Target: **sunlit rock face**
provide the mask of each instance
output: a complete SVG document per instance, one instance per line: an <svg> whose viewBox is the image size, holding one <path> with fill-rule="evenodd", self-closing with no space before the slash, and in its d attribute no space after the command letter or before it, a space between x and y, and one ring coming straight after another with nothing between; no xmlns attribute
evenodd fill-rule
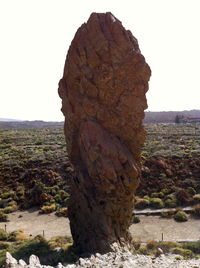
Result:
<svg viewBox="0 0 200 268"><path fill-rule="evenodd" d="M118 243L120 247L129 244L131 240L128 231L132 217L134 193L140 178L140 151L145 139L145 132L142 125L142 121L144 117L144 110L148 107L145 95L148 89L148 83L151 73L150 69L139 49L138 42L131 32L125 29L119 20L110 13L92 13L87 23L83 24L77 31L69 49L65 64L63 77L59 83L59 94L62 99L62 111L65 117L65 134L68 153L75 170L74 178L69 181L71 192L71 196L69 204L69 215L71 230L75 245L79 247L81 252L106 252L111 250L114 242Z"/></svg>

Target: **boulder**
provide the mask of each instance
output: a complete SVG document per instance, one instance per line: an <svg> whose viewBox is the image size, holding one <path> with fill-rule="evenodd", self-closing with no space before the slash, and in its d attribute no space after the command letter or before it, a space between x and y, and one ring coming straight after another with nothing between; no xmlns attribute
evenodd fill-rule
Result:
<svg viewBox="0 0 200 268"><path fill-rule="evenodd" d="M141 174L140 151L145 139L145 131L141 123L144 118L144 110L148 107L145 95L148 89L148 81L152 72L140 51L137 40L130 31L125 29L122 24L115 16L109 13L92 13L88 21L81 26L76 33L68 52L64 68L63 76L59 83L58 93L62 99L62 111L65 117L65 124L64 128L69 158L74 168L74 177L69 182L71 194L68 208L71 231L75 245L79 248L80 252L98 252L103 253L114 250L113 243L117 243L119 247L130 244L131 240L128 230L132 220L133 203L135 190L139 183Z"/></svg>

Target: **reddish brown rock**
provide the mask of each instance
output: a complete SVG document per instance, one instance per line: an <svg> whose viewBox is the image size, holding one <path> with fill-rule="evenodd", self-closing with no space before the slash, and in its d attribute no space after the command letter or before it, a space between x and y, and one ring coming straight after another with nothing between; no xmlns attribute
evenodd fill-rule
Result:
<svg viewBox="0 0 200 268"><path fill-rule="evenodd" d="M120 21L110 13L92 13L87 23L82 25L78 30L70 46L65 64L63 77L59 83L59 94L62 99L62 111L65 117L65 133L68 153L75 170L74 179L69 181L71 192L71 196L69 204L69 215L71 230L75 245L83 252L105 252L111 250L113 242L117 242L121 246L130 243L128 229L131 223L133 206L134 192L139 182L140 174L140 149L145 139L145 132L142 126L142 122L147 104L145 94L148 89L148 83L151 71L140 51L137 41L130 31L125 30Z"/></svg>

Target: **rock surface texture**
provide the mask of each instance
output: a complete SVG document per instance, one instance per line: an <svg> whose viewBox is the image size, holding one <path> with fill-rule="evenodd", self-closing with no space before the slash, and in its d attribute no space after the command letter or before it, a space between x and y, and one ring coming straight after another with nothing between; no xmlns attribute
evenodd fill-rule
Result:
<svg viewBox="0 0 200 268"><path fill-rule="evenodd" d="M70 46L65 64L63 77L59 83L59 94L62 99L62 111L65 117L65 133L68 153L75 170L74 178L70 182L71 196L69 204L69 215L71 231L75 246L78 246L81 252L98 252L103 253L112 250L112 243L117 242L119 247L130 243L131 239L128 230L131 222L134 199L134 192L140 180L140 149L145 139L145 132L142 125L142 121L144 117L144 111L147 107L145 94L148 89L148 83L151 71L140 51L137 41L130 31L124 29L120 21L110 13L92 13L88 21L79 28Z"/></svg>

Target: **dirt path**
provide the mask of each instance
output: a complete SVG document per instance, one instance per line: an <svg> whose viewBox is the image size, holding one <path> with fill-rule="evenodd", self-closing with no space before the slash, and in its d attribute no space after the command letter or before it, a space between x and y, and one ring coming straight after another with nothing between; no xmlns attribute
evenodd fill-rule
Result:
<svg viewBox="0 0 200 268"><path fill-rule="evenodd" d="M48 238L55 236L61 235L62 236L67 235L71 235L70 229L69 226L69 221L67 218L63 217L58 217L53 214L55 213L47 214L38 214L38 211L18 211L13 213L9 214L9 222L4 223L0 223L0 228L1 228L5 229L5 225L6 223L6 228L8 232L10 232L14 230L22 229L27 235L35 236L39 234L43 235L43 229L44 231L45 237Z"/></svg>
<svg viewBox="0 0 200 268"><path fill-rule="evenodd" d="M140 216L141 223L131 225L130 230L134 237L134 238L139 239L144 242L152 239L157 240L161 240L163 232L164 240L196 240L200 239L200 220L191 218L187 222L179 223L171 219L165 219L158 216ZM38 214L38 211L24 211L22 212L18 211L9 215L9 222L5 223L0 223L0 228L4 229L6 223L6 228L8 232L19 229L23 229L26 234L29 235L35 236L39 234L43 235L43 229L46 238L60 235L62 236L66 235L70 235L69 221L67 218L55 216L53 213L46 215Z"/></svg>
<svg viewBox="0 0 200 268"><path fill-rule="evenodd" d="M162 238L162 232L165 241L174 241L199 240L200 238L200 219L196 219L192 218L189 215L189 220L186 222L177 222L173 219L170 219L162 218L159 216L140 216L140 218L141 222L139 224L135 224L131 225L130 230L134 238L140 239L140 240L145 242L149 240L161 240Z"/></svg>

